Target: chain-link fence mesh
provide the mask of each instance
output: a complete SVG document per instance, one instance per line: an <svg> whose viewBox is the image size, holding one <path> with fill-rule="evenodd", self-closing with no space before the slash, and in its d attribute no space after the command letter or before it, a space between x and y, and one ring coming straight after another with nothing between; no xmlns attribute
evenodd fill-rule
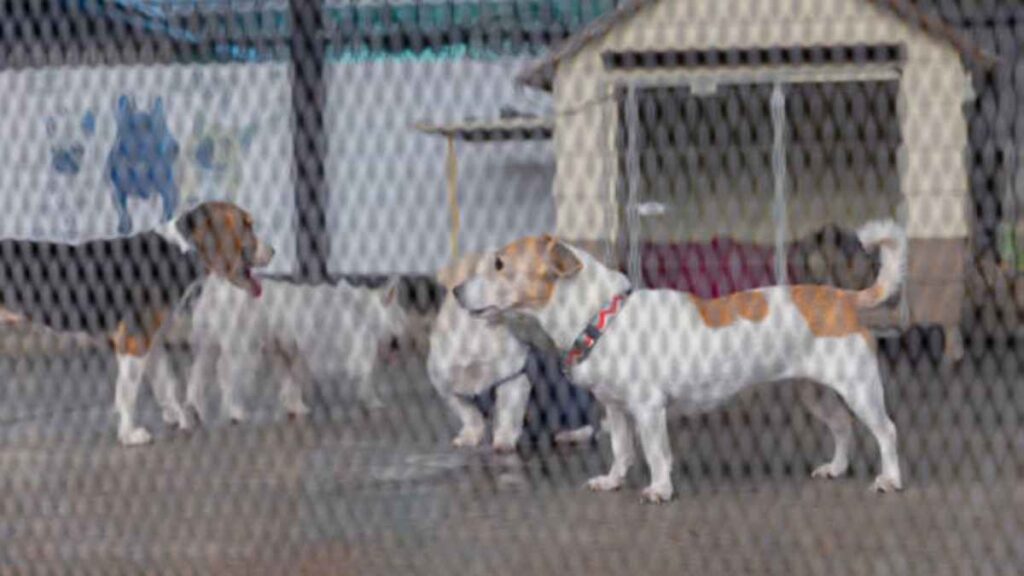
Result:
<svg viewBox="0 0 1024 576"><path fill-rule="evenodd" d="M6 573L276 573L905 574L1016 573L1024 563L1023 440L1017 345L1022 264L1020 114L1024 8L995 0L494 0L474 2L350 2L338 0L56 0L3 3L0 13L0 494L0 569Z"/></svg>

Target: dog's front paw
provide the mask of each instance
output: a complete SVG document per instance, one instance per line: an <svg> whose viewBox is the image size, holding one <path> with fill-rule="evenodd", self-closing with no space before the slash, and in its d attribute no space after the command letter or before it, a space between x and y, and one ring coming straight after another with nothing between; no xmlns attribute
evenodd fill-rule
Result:
<svg viewBox="0 0 1024 576"><path fill-rule="evenodd" d="M179 420L178 414L180 411L180 409L172 409L166 408L161 410L161 414L164 424L169 425L174 425L178 424Z"/></svg>
<svg viewBox="0 0 1024 576"><path fill-rule="evenodd" d="M192 422L190 418L184 413L183 413L179 421L172 424L178 430L182 432L189 432L192 428Z"/></svg>
<svg viewBox="0 0 1024 576"><path fill-rule="evenodd" d="M876 478L871 487L871 491L881 494L900 491L902 488L902 483L900 478L881 475Z"/></svg>
<svg viewBox="0 0 1024 576"><path fill-rule="evenodd" d="M590 490L600 492L614 491L619 489L623 486L624 478L614 475L609 474L607 475L599 476L591 479L586 483L586 487Z"/></svg>
<svg viewBox="0 0 1024 576"><path fill-rule="evenodd" d="M518 431L496 430L494 434L492 445L494 451L500 453L510 453L515 451L520 433Z"/></svg>
<svg viewBox="0 0 1024 576"><path fill-rule="evenodd" d="M463 428L457 436L453 439L452 444L457 447L475 447L479 445L483 438L483 431L481 430Z"/></svg>
<svg viewBox="0 0 1024 576"><path fill-rule="evenodd" d="M119 431L119 439L122 445L127 446L136 446L148 444L152 441L152 436L146 429L139 427Z"/></svg>
<svg viewBox="0 0 1024 576"><path fill-rule="evenodd" d="M833 462L829 462L818 467L813 470L811 476L816 479L833 479L841 477L846 473L848 466L844 464L840 465Z"/></svg>
<svg viewBox="0 0 1024 576"><path fill-rule="evenodd" d="M582 444L590 441L597 435L595 430L590 424L576 429L561 431L555 434L554 439L555 444L562 445L571 445Z"/></svg>
<svg viewBox="0 0 1024 576"><path fill-rule="evenodd" d="M226 411L226 416L232 424L238 424L244 422L248 419L248 414L243 408L235 406L237 407L228 407Z"/></svg>
<svg viewBox="0 0 1024 576"><path fill-rule="evenodd" d="M206 420L206 415L203 410L202 411L198 405L191 403L187 403L185 407L186 416L186 420L191 428L192 422L197 426L201 426Z"/></svg>
<svg viewBox="0 0 1024 576"><path fill-rule="evenodd" d="M492 446L493 450L497 453L506 454L515 452L517 443L515 439L507 438L502 439L495 439Z"/></svg>
<svg viewBox="0 0 1024 576"><path fill-rule="evenodd" d="M166 425L177 428L181 430L188 430L190 427L190 423L185 410L180 407L178 407L171 409L164 409L162 412L162 419Z"/></svg>
<svg viewBox="0 0 1024 576"><path fill-rule="evenodd" d="M643 503L656 504L665 503L671 500L673 496L673 489L671 485L667 486L662 486L650 485L642 491L641 496Z"/></svg>
<svg viewBox="0 0 1024 576"><path fill-rule="evenodd" d="M305 417L309 415L311 411L309 407L304 403L300 403L293 406L286 407L287 414L290 419L296 419Z"/></svg>

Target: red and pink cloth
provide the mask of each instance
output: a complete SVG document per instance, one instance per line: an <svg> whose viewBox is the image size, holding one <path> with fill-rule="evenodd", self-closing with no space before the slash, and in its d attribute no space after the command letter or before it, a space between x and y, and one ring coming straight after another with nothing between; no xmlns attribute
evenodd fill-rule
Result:
<svg viewBox="0 0 1024 576"><path fill-rule="evenodd" d="M773 246L740 242L727 238L715 238L708 242L665 244L645 243L641 248L642 275L645 287L671 289L688 292L702 298L715 298L737 292L776 284L775 271L775 250ZM802 277L800 249L798 245L789 245L787 249L787 274L792 282Z"/></svg>

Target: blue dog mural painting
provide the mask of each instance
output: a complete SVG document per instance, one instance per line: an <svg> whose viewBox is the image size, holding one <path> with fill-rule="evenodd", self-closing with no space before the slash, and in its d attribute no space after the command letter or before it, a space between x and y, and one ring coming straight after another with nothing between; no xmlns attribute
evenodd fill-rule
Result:
<svg viewBox="0 0 1024 576"><path fill-rule="evenodd" d="M66 113L61 112L46 119L46 130L50 143L50 159L51 168L55 173L67 176L72 178L80 172L85 155L87 141L95 134L96 124L95 117L91 110L87 110L80 118L70 121Z"/></svg>
<svg viewBox="0 0 1024 576"><path fill-rule="evenodd" d="M182 180L180 188L183 203L189 203L194 196L206 196L214 195L231 197L238 190L242 176L242 158L248 153L259 130L258 124L254 121L242 127L228 127L216 122L207 122L201 114L194 121L192 134L187 140L184 147L184 161L182 165Z"/></svg>
<svg viewBox="0 0 1024 576"><path fill-rule="evenodd" d="M174 216L178 202L178 189L175 180L175 166L179 152L179 146L167 124L162 99L158 97L149 112L137 110L134 101L123 94L117 101L116 112L117 131L115 141L107 159L107 173L113 188L113 200L118 212L118 232L123 235L132 232L132 220L128 208L128 199L132 197L146 201L156 194L162 201L163 220L168 221Z"/></svg>

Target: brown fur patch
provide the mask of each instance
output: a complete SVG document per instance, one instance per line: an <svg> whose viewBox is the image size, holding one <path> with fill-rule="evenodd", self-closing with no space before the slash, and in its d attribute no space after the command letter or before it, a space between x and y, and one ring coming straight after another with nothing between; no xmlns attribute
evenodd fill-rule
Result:
<svg viewBox="0 0 1024 576"><path fill-rule="evenodd" d="M558 279L572 276L582 268L582 264L572 253L553 236L544 235L521 238L507 245L496 254L496 260L489 273L494 274L519 274L524 279L520 281L518 305L525 307L543 308L553 296ZM500 260L501 270L496 268Z"/></svg>
<svg viewBox="0 0 1024 576"><path fill-rule="evenodd" d="M121 321L111 339L115 352L119 355L127 355L139 357L147 354L153 342L154 338L167 316L166 311L160 310L154 310L140 318L141 326L131 330L127 322Z"/></svg>
<svg viewBox="0 0 1024 576"><path fill-rule="evenodd" d="M769 309L767 300L762 293L753 291L746 291L715 299L701 299L691 295L691 300L697 308L705 325L711 328L720 328L729 326L742 319L755 323L763 321L767 316Z"/></svg>
<svg viewBox="0 0 1024 576"><path fill-rule="evenodd" d="M23 322L24 318L18 314L6 309L7 308L0 307L0 324L19 324Z"/></svg>
<svg viewBox="0 0 1024 576"><path fill-rule="evenodd" d="M225 202L209 202L198 208L191 222L189 233L200 257L207 268L229 278L236 278L246 265L244 257L246 242L254 246L257 241L253 233L251 216L236 206Z"/></svg>
<svg viewBox="0 0 1024 576"><path fill-rule="evenodd" d="M803 285L790 288L791 298L803 317L813 335L820 337L843 337L855 334L861 335L870 344L874 345L874 338L861 322L858 315L858 294L826 286Z"/></svg>
<svg viewBox="0 0 1024 576"><path fill-rule="evenodd" d="M858 307L865 308L874 307L882 302L885 290L882 284L876 283L870 287L856 293L856 304Z"/></svg>

